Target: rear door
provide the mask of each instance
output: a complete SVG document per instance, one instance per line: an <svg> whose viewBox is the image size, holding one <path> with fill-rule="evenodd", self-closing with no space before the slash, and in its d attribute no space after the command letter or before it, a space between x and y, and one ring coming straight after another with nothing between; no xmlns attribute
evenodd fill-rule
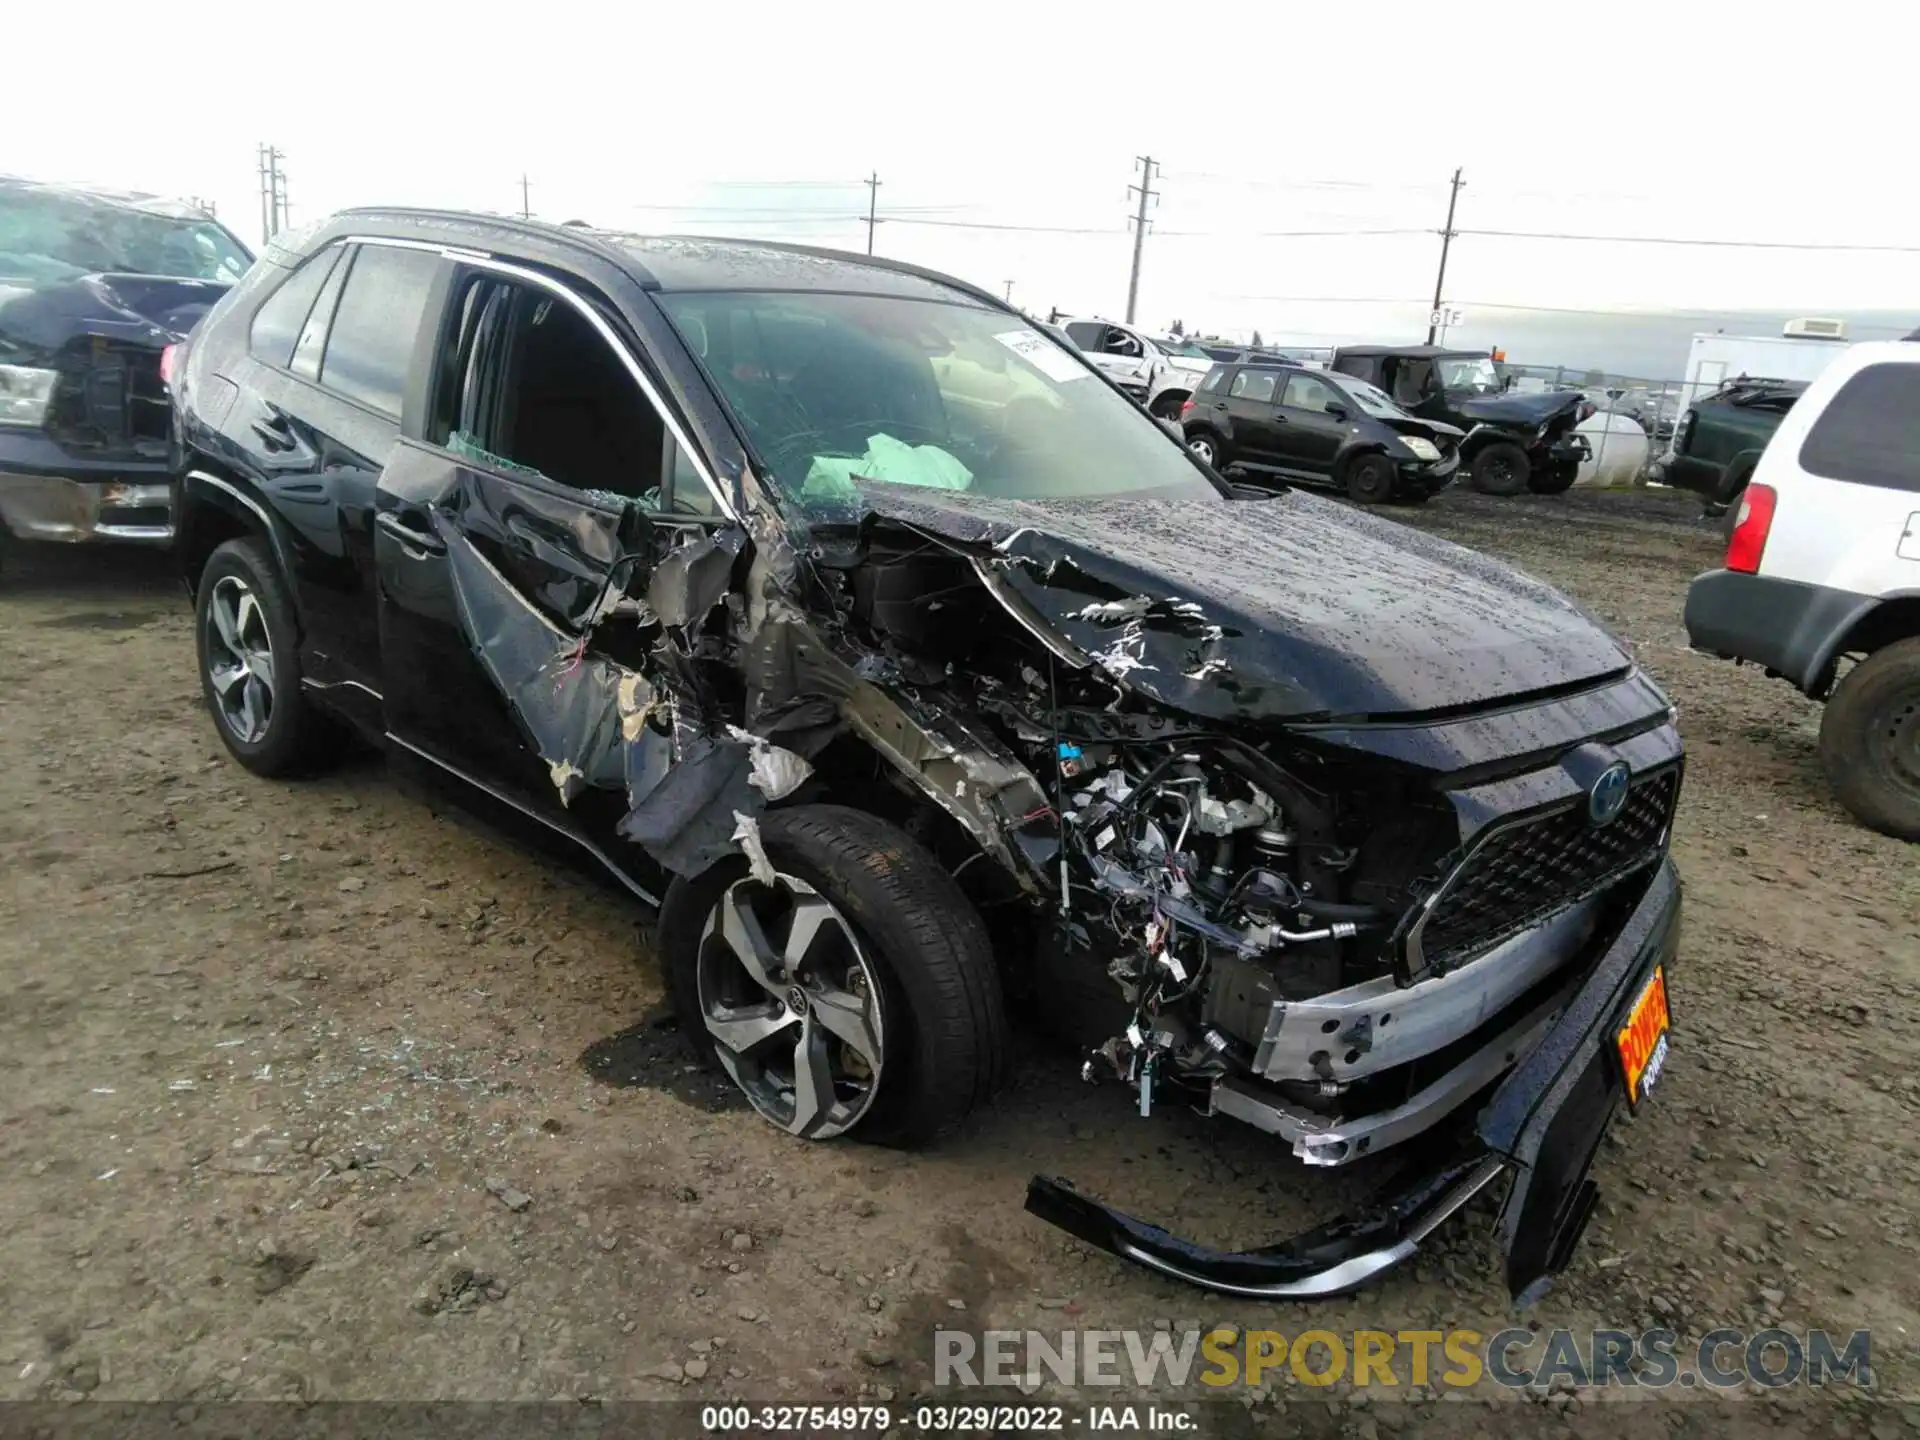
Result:
<svg viewBox="0 0 1920 1440"><path fill-rule="evenodd" d="M1352 403L1321 378L1301 372L1286 372L1280 393L1278 412L1284 423L1277 430L1277 447L1287 465L1320 476L1330 476L1334 461L1350 429L1350 420L1330 413L1333 408L1347 409Z"/></svg>
<svg viewBox="0 0 1920 1440"><path fill-rule="evenodd" d="M1227 387L1224 402L1231 430L1233 452L1236 457L1267 464L1285 464L1279 432L1282 427L1275 402L1284 372L1266 368L1247 366L1239 369Z"/></svg>
<svg viewBox="0 0 1920 1440"><path fill-rule="evenodd" d="M258 486L290 531L290 555L303 618L303 671L307 682L378 729L381 668L373 580L373 516L376 479L401 432L402 389L441 258L431 251L339 244L310 257L256 312L250 337L251 383L244 384L226 427L249 449Z"/></svg>

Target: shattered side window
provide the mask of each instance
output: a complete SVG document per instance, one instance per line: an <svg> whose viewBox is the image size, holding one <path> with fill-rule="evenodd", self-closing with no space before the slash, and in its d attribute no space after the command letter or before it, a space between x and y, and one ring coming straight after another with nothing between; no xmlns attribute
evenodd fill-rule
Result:
<svg viewBox="0 0 1920 1440"><path fill-rule="evenodd" d="M804 502L844 502L856 495L861 481L1019 498L1145 493L1202 495L1216 493L1165 431L1109 386L1098 383L1088 363L1017 317L970 302L805 292L681 292L662 295L660 305L702 363L761 464L786 493Z"/></svg>

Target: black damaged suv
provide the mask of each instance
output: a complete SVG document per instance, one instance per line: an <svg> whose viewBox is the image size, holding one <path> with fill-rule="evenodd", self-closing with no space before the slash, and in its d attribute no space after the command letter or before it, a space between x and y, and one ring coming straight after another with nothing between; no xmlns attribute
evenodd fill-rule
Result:
<svg viewBox="0 0 1920 1440"><path fill-rule="evenodd" d="M1555 591L1474 554L1307 494L1236 495L1075 353L982 290L901 264L779 245L631 236L435 212L350 211L269 252L174 357L180 551L194 595L203 692L228 749L261 775L317 766L349 728L454 778L574 842L661 911L659 948L686 1031L768 1120L797 1136L921 1141L958 1123L1002 1077L1010 1006L1058 1017L1085 1045L1074 1066L1127 1087L1114 1121L1177 1093L1276 1136L1275 1165L1301 1171L1394 1153L1375 1200L1332 1228L1238 1254L1181 1242L1048 1176L1032 1181L1028 1209L1111 1251L1225 1292L1301 1298L1347 1291L1402 1260L1475 1192L1510 1176L1501 1217L1509 1283L1524 1295L1565 1262L1595 1202L1589 1164L1615 1111L1644 1101L1667 1055L1667 988L1681 901L1667 846L1683 762L1668 700L1598 624Z"/></svg>
<svg viewBox="0 0 1920 1440"><path fill-rule="evenodd" d="M1214 365L1179 412L1187 448L1212 468L1342 487L1354 501L1422 503L1448 485L1460 465L1460 429L1414 417L1367 381L1330 372L1260 363L1228 363Z"/></svg>

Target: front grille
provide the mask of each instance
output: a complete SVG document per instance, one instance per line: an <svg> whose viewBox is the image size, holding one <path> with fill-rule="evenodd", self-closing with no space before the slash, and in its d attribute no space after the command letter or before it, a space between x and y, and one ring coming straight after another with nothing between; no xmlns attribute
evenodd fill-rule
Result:
<svg viewBox="0 0 1920 1440"><path fill-rule="evenodd" d="M1641 778L1632 786L1623 810L1609 825L1595 826L1588 821L1585 805L1579 802L1496 830L1469 853L1427 915L1409 936L1411 969L1443 971L1592 894L1656 858L1675 806L1680 777L1677 766Z"/></svg>

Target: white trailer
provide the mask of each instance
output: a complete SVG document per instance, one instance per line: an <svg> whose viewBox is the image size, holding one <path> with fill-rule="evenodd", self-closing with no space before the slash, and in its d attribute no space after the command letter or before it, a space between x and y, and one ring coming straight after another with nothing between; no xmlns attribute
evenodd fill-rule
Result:
<svg viewBox="0 0 1920 1440"><path fill-rule="evenodd" d="M1722 334L1696 334L1691 341L1684 380L1674 414L1676 419L1727 381L1742 378L1813 381L1847 348L1844 321L1821 319L1788 320L1781 336L1738 336Z"/></svg>

